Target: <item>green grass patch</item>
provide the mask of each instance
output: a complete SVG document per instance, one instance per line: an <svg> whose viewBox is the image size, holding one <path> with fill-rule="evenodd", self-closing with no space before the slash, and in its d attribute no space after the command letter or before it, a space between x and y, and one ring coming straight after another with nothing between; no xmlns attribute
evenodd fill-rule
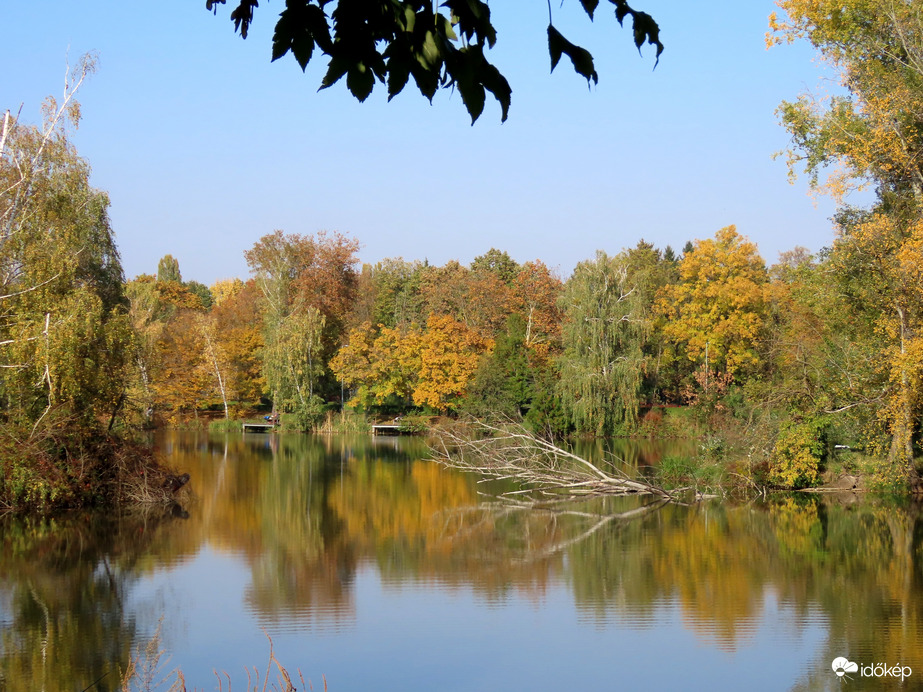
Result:
<svg viewBox="0 0 923 692"><path fill-rule="evenodd" d="M351 409L346 409L341 411L330 410L326 412L325 419L315 430L315 432L326 434L362 434L369 433L371 429L370 424L365 414Z"/></svg>
<svg viewBox="0 0 923 692"><path fill-rule="evenodd" d="M665 455L655 473L656 481L667 490L686 487L705 492L720 488L726 476L726 470L724 465L720 460L704 455L699 455L694 457L670 455Z"/></svg>
<svg viewBox="0 0 923 692"><path fill-rule="evenodd" d="M242 431L243 422L239 420L221 418L210 422L208 426L209 432L238 432Z"/></svg>

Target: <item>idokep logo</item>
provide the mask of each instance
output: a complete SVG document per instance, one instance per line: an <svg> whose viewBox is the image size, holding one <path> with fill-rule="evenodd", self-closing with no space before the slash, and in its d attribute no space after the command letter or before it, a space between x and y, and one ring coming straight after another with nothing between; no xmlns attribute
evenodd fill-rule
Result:
<svg viewBox="0 0 923 692"><path fill-rule="evenodd" d="M912 674L912 669L908 666L902 666L899 664L893 666L883 663L878 663L867 665L861 665L855 662L850 661L844 657L836 657L832 663L832 668L836 675L841 678L853 679L846 673L859 673L861 677L873 677L877 678L888 677L898 678L902 681Z"/></svg>
<svg viewBox="0 0 923 692"><path fill-rule="evenodd" d="M845 676L849 678L845 673L853 673L858 672L859 668L858 664L850 661L844 657L838 657L833 660L832 667L837 676L841 678Z"/></svg>

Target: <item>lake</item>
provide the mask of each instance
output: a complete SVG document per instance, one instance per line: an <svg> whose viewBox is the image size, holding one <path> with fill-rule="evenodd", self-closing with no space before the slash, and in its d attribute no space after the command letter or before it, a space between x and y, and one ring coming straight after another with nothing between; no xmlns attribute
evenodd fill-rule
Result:
<svg viewBox="0 0 923 692"><path fill-rule="evenodd" d="M229 674L236 691L265 674L271 643L276 658L319 690L335 692L376 690L813 690L923 689L923 516L918 504L889 498L782 494L747 502L711 501L690 506L664 505L636 496L588 502L557 511L519 509L496 502L490 495L496 487L425 461L427 450L421 438L325 437L164 432L154 441L170 465L192 476L184 510L83 515L44 520L0 519L0 691L85 690L111 691L130 657L143 647L160 646L169 660L162 672L181 667L188 689L218 689L215 671ZM689 452L689 445L648 443L618 445L615 451L634 464L656 464L663 454ZM838 677L831 663L840 656L855 664Z"/></svg>

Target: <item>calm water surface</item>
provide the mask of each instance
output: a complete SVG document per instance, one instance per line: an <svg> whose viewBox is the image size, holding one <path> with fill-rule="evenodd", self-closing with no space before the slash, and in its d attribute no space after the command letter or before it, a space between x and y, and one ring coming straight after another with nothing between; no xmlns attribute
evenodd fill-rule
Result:
<svg viewBox="0 0 923 692"><path fill-rule="evenodd" d="M834 690L923 689L923 513L917 505L880 500L787 495L747 504L713 502L692 507L650 505L650 499L627 498L587 504L561 512L512 510L478 494L487 488L470 475L451 473L422 460L427 450L417 438L323 437L166 433L156 442L171 464L193 476L185 512L67 517L47 522L3 520L0 525L0 690L83 690L102 676L94 690L114 690L118 668L158 630L171 667L183 669L189 689L217 689L213 670L229 672L238 690L246 687L245 665L265 671L271 637L277 658L322 690L324 675L332 692L368 690ZM854 673L841 680L830 667L838 655L858 663L910 666L911 676L903 682ZM633 464L656 464L661 454L684 452L651 444L614 450ZM619 515L643 506L648 510L626 519Z"/></svg>

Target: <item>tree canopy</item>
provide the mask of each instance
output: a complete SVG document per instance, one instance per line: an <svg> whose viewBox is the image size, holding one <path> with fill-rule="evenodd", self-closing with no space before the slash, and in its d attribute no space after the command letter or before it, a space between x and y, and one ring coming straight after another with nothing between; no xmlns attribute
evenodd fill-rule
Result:
<svg viewBox="0 0 923 692"><path fill-rule="evenodd" d="M806 38L839 70L846 92L823 102L808 95L780 106L781 119L793 137L788 157L792 171L801 164L814 187L832 194L840 203L850 189L874 184L878 197L870 210L843 206L837 217L840 232L831 251L831 262L854 321L867 327L864 336L875 356L877 380L883 384L883 392L874 402L891 437L890 456L896 473L904 472L915 486L923 487L914 464L914 437L918 434L923 406L923 369L919 366L923 343L923 303L920 289L920 249L923 244L923 84L923 26L918 3L870 0L779 0L784 17L771 16L770 43ZM822 169L834 167L826 181L820 180Z"/></svg>
<svg viewBox="0 0 923 692"><path fill-rule="evenodd" d="M304 72L317 51L330 58L320 88L328 88L345 77L348 90L361 102L371 94L376 81L387 85L389 100L401 92L411 78L430 102L439 88L456 88L474 124L483 111L488 91L500 105L504 122L510 106L512 89L505 76L488 60L485 50L495 47L498 37L488 4L480 0L447 0L440 5L422 0L336 0L287 0L275 26L272 44L272 61L291 53ZM595 83L599 82L591 52L567 40L553 24L552 6L549 1L548 47L552 71L566 54L578 74ZM609 0L620 25L630 16L634 42L640 51L645 42L656 47L657 60L663 50L657 22L648 14L632 8L625 0ZM239 0L229 16L242 37L246 38L259 1ZM600 0L579 0L584 13L592 20ZM227 0L206 0L206 8L217 13L217 6Z"/></svg>

